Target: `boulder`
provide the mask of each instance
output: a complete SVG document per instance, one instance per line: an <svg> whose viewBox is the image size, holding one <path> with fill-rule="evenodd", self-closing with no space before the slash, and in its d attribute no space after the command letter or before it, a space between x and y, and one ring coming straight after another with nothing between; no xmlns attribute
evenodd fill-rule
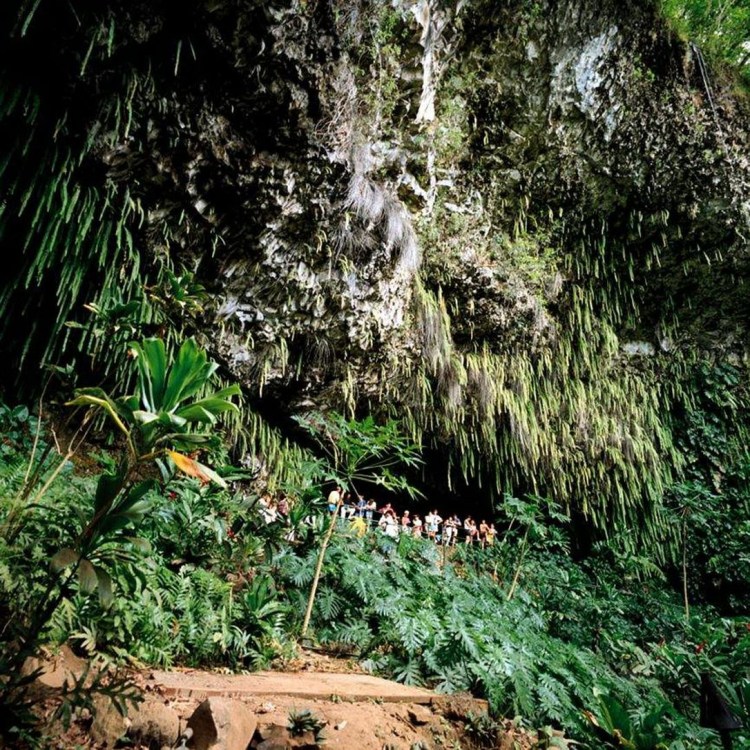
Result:
<svg viewBox="0 0 750 750"><path fill-rule="evenodd" d="M90 731L91 737L97 744L102 745L106 748L113 748L119 739L126 734L128 723L125 716L120 713L112 701L107 696L97 695L93 698L93 710L94 716Z"/></svg>
<svg viewBox="0 0 750 750"><path fill-rule="evenodd" d="M258 723L254 714L245 704L240 701L217 697L209 697L198 706L187 722L187 728L192 730L192 736L187 745L192 750L246 750L253 738Z"/></svg>
<svg viewBox="0 0 750 750"><path fill-rule="evenodd" d="M316 750L318 747L318 743L316 739L316 735L314 731L307 731L300 735L289 738L287 746L291 750Z"/></svg>
<svg viewBox="0 0 750 750"><path fill-rule="evenodd" d="M175 710L161 701L149 700L144 703L136 710L129 713L130 723L127 733L130 738L149 746L171 746L175 744L180 734L180 718Z"/></svg>
<svg viewBox="0 0 750 750"><path fill-rule="evenodd" d="M431 723L434 717L432 711L427 707L420 705L414 705L409 708L407 713L410 721L414 726L423 726Z"/></svg>
<svg viewBox="0 0 750 750"><path fill-rule="evenodd" d="M62 687L64 683L72 684L85 672L87 665L86 661L76 656L67 644L63 644L57 653L51 653L49 649L42 649L39 655L27 658L22 667L22 674L27 677L36 672L38 681L43 686L57 689Z"/></svg>
<svg viewBox="0 0 750 750"><path fill-rule="evenodd" d="M268 731L263 732L261 741L253 745L254 750L316 750L319 746L314 731L308 731L298 736L291 737L285 727L275 725Z"/></svg>
<svg viewBox="0 0 750 750"><path fill-rule="evenodd" d="M258 726L255 736L255 741L252 746L256 750L287 750L289 746L289 733L285 726L271 723L268 723Z"/></svg>

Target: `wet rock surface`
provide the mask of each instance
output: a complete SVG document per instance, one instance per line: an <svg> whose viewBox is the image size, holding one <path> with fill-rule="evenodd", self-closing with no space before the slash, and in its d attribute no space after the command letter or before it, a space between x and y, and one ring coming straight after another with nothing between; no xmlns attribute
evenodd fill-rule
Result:
<svg viewBox="0 0 750 750"><path fill-rule="evenodd" d="M731 81L705 64L700 51L675 37L651 2L488 2L368 4L191 0L178 15L166 0L150 3L112 0L107 6L112 35L94 8L83 8L77 20L62 13L42 14L13 51L17 71L43 50L55 79L40 83L52 135L56 116L66 115L54 142L87 146L74 179L105 193L110 211L119 206L132 243L114 286L130 274L153 300L164 267L191 271L207 297L160 303L186 335L196 335L231 379L242 382L250 405L284 438L299 438L290 415L316 408L403 416L410 430L431 445L441 465L459 464L469 481L494 475L496 488L534 483L557 499L585 508L587 496L642 494L629 478L616 488L564 464L566 455L599 456L603 446L619 446L623 431L648 443L638 455L659 453L659 417L639 419L617 403L624 415L597 436L577 429L573 447L533 436L562 434L589 414L616 412L605 399L580 409L572 405L592 370L610 373L613 394L628 392L636 364L655 368L672 352L722 350L743 358L749 317L743 285L749 273L750 178L746 101L733 94ZM546 390L523 416L513 399ZM478 431L488 436L464 461ZM570 474L575 486L558 487L555 478ZM144 324L143 334L160 334L159 326ZM652 472L645 459L632 475ZM129 244L118 229L120 253ZM641 342L634 357L626 342Z"/></svg>
<svg viewBox="0 0 750 750"><path fill-rule="evenodd" d="M536 346L555 331L556 305L564 302L571 276L563 261L567 246L605 228L633 251L637 292L654 324L700 282L702 294L746 269L741 236L748 222L749 166L745 133L737 124L742 108L717 82L703 81L695 54L674 39L648 3L537 3L532 12L513 2L493 15L478 1L433 12L402 1L382 16L357 4L346 12L336 5L190 3L177 25L166 3L111 3L119 25L107 63L98 44L75 91L81 98L98 89L105 100L128 93L128 128L100 129L86 164L113 184L132 186L140 216L136 233L145 269L167 257L196 269L213 299L201 325L211 346L234 376L269 400L334 399L341 378L354 377L361 397L374 394L381 367L423 354L413 330L413 285L419 268L428 287L445 286L449 305L475 319L468 325L456 314L460 346L507 346L509 340ZM524 253L506 246L519 220L532 240ZM702 257L720 246L723 256L709 271ZM181 52L160 55L157 47L173 37ZM113 77L119 66L129 68L123 93ZM82 109L71 129L91 127ZM548 262L530 264L548 242ZM653 245L664 247L655 269ZM188 31L192 53L181 54ZM71 30L67 45L80 42ZM687 263L697 274L681 273Z"/></svg>

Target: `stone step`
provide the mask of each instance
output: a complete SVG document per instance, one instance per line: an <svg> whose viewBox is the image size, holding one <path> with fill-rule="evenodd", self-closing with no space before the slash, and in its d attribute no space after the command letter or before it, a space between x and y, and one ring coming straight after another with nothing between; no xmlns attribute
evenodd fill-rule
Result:
<svg viewBox="0 0 750 750"><path fill-rule="evenodd" d="M405 703L428 704L440 696L426 689L404 685L369 675L350 673L302 672L294 673L260 672L249 674L218 674L187 670L169 671L154 670L150 675L149 683L162 690L165 695L196 698L202 700L210 696L241 697L252 696L285 696L305 698L311 700L330 700L333 695L343 701L362 702L373 700L388 703Z"/></svg>

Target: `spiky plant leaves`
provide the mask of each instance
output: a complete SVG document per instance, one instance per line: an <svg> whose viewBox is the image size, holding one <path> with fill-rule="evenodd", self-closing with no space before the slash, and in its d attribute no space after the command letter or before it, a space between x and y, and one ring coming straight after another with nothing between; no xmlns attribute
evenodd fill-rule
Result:
<svg viewBox="0 0 750 750"><path fill-rule="evenodd" d="M178 350L176 358L171 365L164 389L161 402L157 402L157 409L170 412L188 398L197 394L211 378L219 366L215 363L209 362L206 352L198 347L194 339L187 339Z"/></svg>
<svg viewBox="0 0 750 750"><path fill-rule="evenodd" d="M229 412L237 412L238 408L230 399L240 393L238 386L229 386L202 398L187 401L198 392L206 389L216 368L215 363L210 363L205 352L199 349L192 339L183 342L173 363L168 362L164 342L159 339L147 339L140 343L131 343L130 347L136 354L140 403L143 408L139 409L135 397L129 396L113 399L101 388L76 389L76 397L68 404L102 408L126 437L134 460L169 443L176 448L211 443L214 438L210 431L197 432L192 430L194 424L214 426L217 415ZM208 469L200 474L220 484L223 480ZM178 458L176 462L193 471L198 470L187 462L191 460Z"/></svg>
<svg viewBox="0 0 750 750"><path fill-rule="evenodd" d="M156 413L166 406L164 396L166 388L167 368L167 360L164 342L160 339L147 339L140 344L131 341L130 347L137 365L139 374L139 386L141 401L147 411Z"/></svg>
<svg viewBox="0 0 750 750"><path fill-rule="evenodd" d="M186 400L205 388L219 366L208 361L206 352L199 348L193 339L187 339L180 347L172 363L168 364L164 341L160 339L146 339L141 342L130 342L130 349L134 354L139 373L138 384L143 411L151 416L148 421L162 414L170 414L185 422L214 422L217 415L227 411L237 411L237 407L229 399L240 394L238 385L233 385L186 404Z"/></svg>
<svg viewBox="0 0 750 750"><path fill-rule="evenodd" d="M298 711L294 709L290 711L288 718L287 729L292 737L297 737L311 731L315 736L316 744L323 741L323 730L327 724L308 709Z"/></svg>

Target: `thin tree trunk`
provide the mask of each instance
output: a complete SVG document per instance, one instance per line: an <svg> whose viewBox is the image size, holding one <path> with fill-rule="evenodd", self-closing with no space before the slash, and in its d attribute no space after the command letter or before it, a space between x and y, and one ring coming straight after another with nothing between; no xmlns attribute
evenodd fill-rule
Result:
<svg viewBox="0 0 750 750"><path fill-rule="evenodd" d="M687 569L687 511L683 511L682 538L682 573L683 595L686 622L689 621L690 615L688 592Z"/></svg>
<svg viewBox="0 0 750 750"><path fill-rule="evenodd" d="M339 511L343 501L343 492L342 492L337 503L336 508L332 515L330 525L321 545L313 580L301 631L301 637L305 637L311 617L326 550L335 529L337 523Z"/></svg>
<svg viewBox="0 0 750 750"><path fill-rule="evenodd" d="M513 596L519 580L527 545L527 539L530 527L527 526L522 542L520 555L512 583L507 596L507 600L510 601Z"/></svg>
<svg viewBox="0 0 750 750"><path fill-rule="evenodd" d="M22 487L22 490L26 488L31 474L41 431L41 427L43 407L43 401L49 379L48 379L43 389L39 399L37 423L29 462Z"/></svg>

